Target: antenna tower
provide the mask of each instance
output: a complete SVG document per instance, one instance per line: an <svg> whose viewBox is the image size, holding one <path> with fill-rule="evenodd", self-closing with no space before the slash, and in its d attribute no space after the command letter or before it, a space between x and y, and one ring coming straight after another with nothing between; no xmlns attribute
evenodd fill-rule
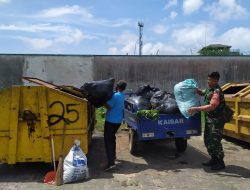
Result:
<svg viewBox="0 0 250 190"><path fill-rule="evenodd" d="M139 32L139 53L140 57L142 54L143 40L142 42L143 35L143 31L144 23L141 21L138 22Z"/></svg>

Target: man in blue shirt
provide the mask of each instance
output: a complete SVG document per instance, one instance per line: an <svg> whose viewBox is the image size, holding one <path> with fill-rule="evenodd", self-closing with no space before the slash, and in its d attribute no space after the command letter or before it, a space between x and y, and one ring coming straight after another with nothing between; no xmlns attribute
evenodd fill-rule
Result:
<svg viewBox="0 0 250 190"><path fill-rule="evenodd" d="M104 138L106 151L108 162L106 168L105 166L105 171L107 171L115 167L116 151L116 137L115 135L121 124L123 119L123 113L125 96L123 92L126 88L127 84L125 81L119 80L116 87L116 92L114 93L112 97L105 105L107 109L104 128Z"/></svg>

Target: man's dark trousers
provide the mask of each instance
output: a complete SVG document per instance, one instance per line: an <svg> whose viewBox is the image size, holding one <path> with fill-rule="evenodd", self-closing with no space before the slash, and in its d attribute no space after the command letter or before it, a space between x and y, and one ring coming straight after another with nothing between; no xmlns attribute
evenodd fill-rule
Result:
<svg viewBox="0 0 250 190"><path fill-rule="evenodd" d="M105 143L106 153L108 160L108 165L110 166L115 164L116 152L116 137L115 135L121 124L108 122L109 121L105 121L104 130L104 139Z"/></svg>

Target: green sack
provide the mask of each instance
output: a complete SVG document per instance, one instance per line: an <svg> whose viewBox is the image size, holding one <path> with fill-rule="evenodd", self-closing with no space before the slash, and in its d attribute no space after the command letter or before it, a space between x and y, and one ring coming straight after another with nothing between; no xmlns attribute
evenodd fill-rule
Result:
<svg viewBox="0 0 250 190"><path fill-rule="evenodd" d="M137 111L137 117L140 118L144 117L148 119L155 120L159 119L159 110L139 110L141 111Z"/></svg>

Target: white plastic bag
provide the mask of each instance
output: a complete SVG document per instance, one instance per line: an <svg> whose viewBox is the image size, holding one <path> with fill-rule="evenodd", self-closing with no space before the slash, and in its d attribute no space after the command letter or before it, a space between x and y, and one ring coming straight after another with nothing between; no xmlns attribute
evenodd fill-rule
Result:
<svg viewBox="0 0 250 190"><path fill-rule="evenodd" d="M80 180L85 179L89 177L89 173L87 165L87 159L84 153L80 147L80 142L79 140L75 140L75 144L73 146L70 150L67 156L65 157L64 162L64 166L63 179L64 183L68 183L73 182Z"/></svg>
<svg viewBox="0 0 250 190"><path fill-rule="evenodd" d="M197 93L197 84L195 80L193 79L187 79L175 85L174 90L176 101L180 111L184 117L188 118L193 115L195 114L195 113L191 115L188 113L188 109L191 107L195 106L200 106L200 102Z"/></svg>

